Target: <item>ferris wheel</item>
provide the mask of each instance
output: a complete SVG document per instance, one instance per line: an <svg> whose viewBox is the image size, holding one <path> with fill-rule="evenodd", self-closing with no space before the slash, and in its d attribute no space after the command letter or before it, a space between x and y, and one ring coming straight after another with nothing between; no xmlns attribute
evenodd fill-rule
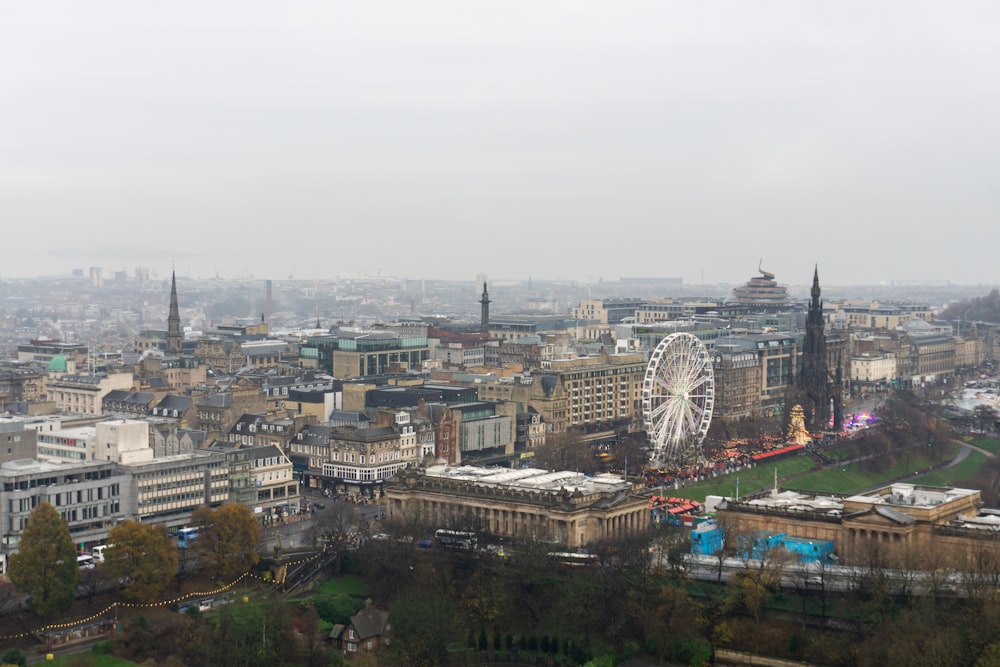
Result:
<svg viewBox="0 0 1000 667"><path fill-rule="evenodd" d="M702 459L701 446L710 425L714 402L714 377L709 353L701 341L695 336L685 333L673 333L662 339L652 354L646 371L642 396L643 419L651 447L650 465L661 468L674 468L695 464Z"/></svg>

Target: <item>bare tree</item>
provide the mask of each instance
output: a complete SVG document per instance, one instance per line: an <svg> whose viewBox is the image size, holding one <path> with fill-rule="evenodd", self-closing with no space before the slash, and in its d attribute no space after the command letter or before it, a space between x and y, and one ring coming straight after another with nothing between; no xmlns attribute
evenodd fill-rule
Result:
<svg viewBox="0 0 1000 667"><path fill-rule="evenodd" d="M539 467L552 470L573 470L586 473L596 472L599 468L593 449L583 441L579 433L572 432L547 435L545 444L535 449L535 461Z"/></svg>
<svg viewBox="0 0 1000 667"><path fill-rule="evenodd" d="M335 552L334 564L336 577L340 575L343 554L347 549L358 545L359 541L363 539L358 528L358 517L354 506L348 503L336 502L325 509L320 510L307 534L311 539L314 546L319 546Z"/></svg>

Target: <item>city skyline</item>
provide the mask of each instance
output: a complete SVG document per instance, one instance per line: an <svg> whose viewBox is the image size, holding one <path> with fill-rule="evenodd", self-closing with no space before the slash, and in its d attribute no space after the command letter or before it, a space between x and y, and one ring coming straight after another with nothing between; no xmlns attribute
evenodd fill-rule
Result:
<svg viewBox="0 0 1000 667"><path fill-rule="evenodd" d="M874 285L923 281L992 286L1000 194L995 165L1000 133L992 121L1000 109L1000 89L990 69L1000 56L1000 8L990 3L838 3L834 5L644 2L613 6L602 3L513 2L494 7L455 2L274 5L270 3L137 5L116 0L84 5L59 1L9 4L0 15L0 81L7 92L0 109L0 193L10 250L0 266L2 278L67 274L74 268L102 267L107 274L137 266L195 278L319 279L355 275L456 280L571 280L586 284L640 277L679 278L686 284L740 284L755 275L759 263L783 284L806 285L817 264L823 285Z"/></svg>

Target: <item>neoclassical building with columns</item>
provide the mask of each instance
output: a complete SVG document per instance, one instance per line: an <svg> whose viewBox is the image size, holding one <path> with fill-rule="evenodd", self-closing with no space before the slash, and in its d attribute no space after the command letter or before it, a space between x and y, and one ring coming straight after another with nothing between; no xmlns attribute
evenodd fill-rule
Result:
<svg viewBox="0 0 1000 667"><path fill-rule="evenodd" d="M619 539L644 532L650 527L649 495L641 485L636 486L617 475L606 474L589 477L577 472L439 465L422 470L408 469L384 487L388 520L410 521L433 527L476 532L497 537L550 541L571 549L600 541Z"/></svg>
<svg viewBox="0 0 1000 667"><path fill-rule="evenodd" d="M960 569L978 560L988 551L1000 569L1000 510L983 510L980 490L951 487L941 487L895 482L883 487L852 496L814 495L777 489L728 500L718 508L717 519L728 535L749 536L762 532L781 533L800 538L834 542L834 550L841 564L855 566L868 565L875 561L893 566L940 567L943 562Z"/></svg>

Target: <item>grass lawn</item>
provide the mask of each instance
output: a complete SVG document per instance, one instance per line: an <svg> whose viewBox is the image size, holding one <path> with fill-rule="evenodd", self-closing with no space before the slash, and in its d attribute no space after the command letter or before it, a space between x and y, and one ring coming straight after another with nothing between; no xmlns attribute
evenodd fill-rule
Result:
<svg viewBox="0 0 1000 667"><path fill-rule="evenodd" d="M841 495L852 494L876 484L884 476L873 474L863 469L858 465L849 464L843 467L839 466L814 472L795 479L790 486L798 490Z"/></svg>
<svg viewBox="0 0 1000 667"><path fill-rule="evenodd" d="M920 477L912 475L914 472L926 470L934 464L925 448L914 448L906 455L901 456L894 466L884 471L870 471L859 463L849 463L845 465L817 471L794 479L787 484L787 488L820 493L841 494L854 494L869 488L896 480L916 481ZM953 443L944 457L936 462L952 460L957 454L959 446Z"/></svg>
<svg viewBox="0 0 1000 667"><path fill-rule="evenodd" d="M950 445L943 459L932 461L926 448L917 447L904 454L893 467L881 472L868 471L859 463L840 464L828 468L820 467L815 460L805 454L702 481L677 490L664 489L665 494L703 502L708 495L734 496L739 478L739 494L743 496L772 486L776 469L780 488L819 493L850 495L878 485L901 479L936 486L947 485L949 481L968 479L982 465L986 457L974 451L960 465L917 476L913 472L924 471L936 464L954 459L959 450L959 444ZM840 461L849 456L847 447L823 451L829 458ZM972 444L980 446L980 440L988 447L1000 450L1000 441L990 439L975 439Z"/></svg>
<svg viewBox="0 0 1000 667"><path fill-rule="evenodd" d="M796 475L809 470L817 464L812 458L803 455L789 458L709 479L678 489L668 489L664 491L665 495L680 497L701 502L709 495L718 495L732 497L736 492L737 478L740 496L765 488L771 488L776 468L780 486L784 485L782 480L791 475Z"/></svg>
<svg viewBox="0 0 1000 667"><path fill-rule="evenodd" d="M979 451L972 451L968 457L955 467L948 467L923 475L914 478L915 482L932 486L955 486L961 480L972 478L988 458Z"/></svg>
<svg viewBox="0 0 1000 667"><path fill-rule="evenodd" d="M969 439L970 444L985 450L989 451L995 455L1000 454L1000 439L980 437L977 437Z"/></svg>
<svg viewBox="0 0 1000 667"><path fill-rule="evenodd" d="M49 665L53 665L57 667L65 667L68 665L75 667L135 667L137 663L105 654L99 654L92 652L78 654L58 657L51 661L45 661L40 664Z"/></svg>
<svg viewBox="0 0 1000 667"><path fill-rule="evenodd" d="M358 577L353 575L345 575L339 578L332 578L325 581L316 589L318 593L329 596L333 596L342 595L352 597L364 596L368 594L367 587L364 581Z"/></svg>

